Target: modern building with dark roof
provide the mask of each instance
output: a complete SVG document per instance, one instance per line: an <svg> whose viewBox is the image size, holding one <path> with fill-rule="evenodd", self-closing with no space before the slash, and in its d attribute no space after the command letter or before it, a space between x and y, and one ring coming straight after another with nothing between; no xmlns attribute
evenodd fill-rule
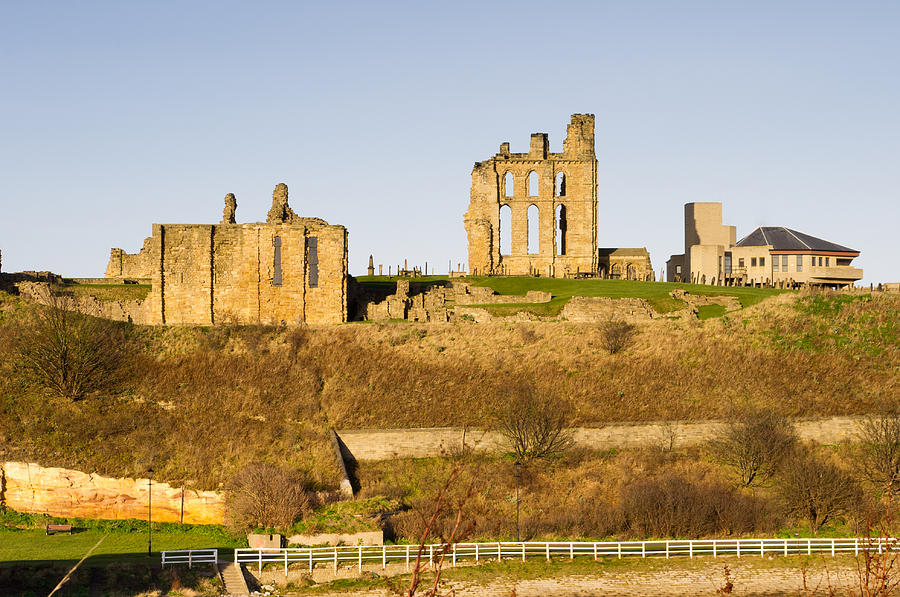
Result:
<svg viewBox="0 0 900 597"><path fill-rule="evenodd" d="M795 287L805 285L838 288L850 286L863 277L863 271L851 265L852 260L860 255L859 251L788 228L768 226L760 227L735 243L734 227L722 225L721 203L690 203L685 205L685 254L673 255L667 263L667 280L720 285L741 285Z"/></svg>

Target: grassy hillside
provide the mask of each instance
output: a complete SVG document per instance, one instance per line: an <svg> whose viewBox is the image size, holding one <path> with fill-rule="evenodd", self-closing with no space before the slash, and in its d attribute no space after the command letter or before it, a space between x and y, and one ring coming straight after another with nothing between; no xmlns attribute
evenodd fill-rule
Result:
<svg viewBox="0 0 900 597"><path fill-rule="evenodd" d="M106 390L76 402L49 395L25 378L18 367L13 339L33 305L6 294L0 295L0 453L4 459L21 459L114 475L140 475L152 461L160 480L193 480L198 488L215 488L245 462L264 459L305 470L319 486L334 486L337 475L326 434L329 428L484 425L490 412L509 395L511 382L531 384L541 392L569 397L576 406L577 424L665 419L701 419L719 416L736 402L765 405L791 416L865 413L885 399L896 399L900 385L900 295L798 295L788 292L732 314L701 321L661 320L641 326L631 348L612 356L603 349L601 325L563 322L541 323L376 324L294 329L256 326L225 326L210 328L151 328L124 324L126 359ZM491 280L511 293L520 281ZM529 280L534 283L563 283L567 281Z"/></svg>
<svg viewBox="0 0 900 597"><path fill-rule="evenodd" d="M737 287L713 287L705 285L674 283L652 283L623 280L585 280L521 277L494 277L474 276L461 279L475 286L491 287L497 294L523 296L530 290L549 292L553 296L549 303L521 304L504 306L490 305L485 307L494 315L506 315L518 311L526 311L542 316L557 316L572 296L646 299L658 313L666 313L683 308L684 302L669 296L673 289L680 288L694 294L708 296L735 296L745 308L754 305L766 298L784 292L779 290ZM394 287L397 278L378 276L364 276L356 279L363 287L387 289ZM414 282L429 284L446 284L450 279L437 275L424 278L415 278Z"/></svg>

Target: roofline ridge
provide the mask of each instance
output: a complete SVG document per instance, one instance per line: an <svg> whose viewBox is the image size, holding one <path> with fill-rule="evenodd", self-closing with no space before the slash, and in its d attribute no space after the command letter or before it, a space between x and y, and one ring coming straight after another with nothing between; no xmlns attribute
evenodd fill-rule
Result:
<svg viewBox="0 0 900 597"><path fill-rule="evenodd" d="M805 242L798 237L794 232L794 231L785 227L781 227L808 249L812 250L810 246Z"/></svg>

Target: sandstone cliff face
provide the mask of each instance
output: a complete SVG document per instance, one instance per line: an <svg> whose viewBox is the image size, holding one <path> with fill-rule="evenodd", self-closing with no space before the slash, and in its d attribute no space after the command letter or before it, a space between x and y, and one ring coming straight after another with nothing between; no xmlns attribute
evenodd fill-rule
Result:
<svg viewBox="0 0 900 597"><path fill-rule="evenodd" d="M32 463L0 462L0 504L17 511L32 513L43 513L55 516L113 519L132 518L146 520L148 513L148 479L112 478L61 468L46 468ZM183 493L183 522L198 524L221 524L224 520L224 496L216 492L185 489ZM182 489L154 480L152 484L152 506L153 520L160 522L182 522Z"/></svg>

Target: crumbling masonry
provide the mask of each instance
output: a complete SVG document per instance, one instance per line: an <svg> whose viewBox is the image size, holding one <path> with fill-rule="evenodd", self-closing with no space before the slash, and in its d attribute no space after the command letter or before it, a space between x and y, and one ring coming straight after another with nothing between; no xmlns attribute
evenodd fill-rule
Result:
<svg viewBox="0 0 900 597"><path fill-rule="evenodd" d="M222 223L217 225L193 224L154 224L152 237L146 239L140 253L131 256L120 249L112 249L106 276L113 278L151 278L152 290L141 306L145 322L160 324L208 325L220 323L260 323L264 324L339 323L348 320L347 229L316 218L300 217L288 207L288 186L279 183L274 190L272 205L265 223L235 224L236 198L231 194L226 196Z"/></svg>
<svg viewBox="0 0 900 597"><path fill-rule="evenodd" d="M597 190L597 162L594 150L594 114L573 114L568 129L562 153L549 153L548 135L544 133L532 133L529 153L511 153L508 141L501 144L499 153L489 160L476 163L472 172L471 200L465 219L468 242L469 272L474 275L536 275L563 277L598 271L597 240L598 199ZM501 246L501 213L509 209L512 246ZM536 219L532 226L539 238L529 240L529 218Z"/></svg>

